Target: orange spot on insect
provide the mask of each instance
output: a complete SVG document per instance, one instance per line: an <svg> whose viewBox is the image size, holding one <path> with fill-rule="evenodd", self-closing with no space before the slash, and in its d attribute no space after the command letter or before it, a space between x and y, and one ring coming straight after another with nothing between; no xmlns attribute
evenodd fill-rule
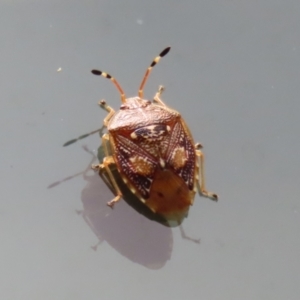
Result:
<svg viewBox="0 0 300 300"><path fill-rule="evenodd" d="M184 147L179 147L174 150L173 159L173 164L176 169L182 168L185 164L187 160L187 158Z"/></svg>
<svg viewBox="0 0 300 300"><path fill-rule="evenodd" d="M147 176L153 173L154 169L152 164L146 160L139 156L134 156L129 159L131 163L131 165L134 171L135 172L141 175L146 176Z"/></svg>

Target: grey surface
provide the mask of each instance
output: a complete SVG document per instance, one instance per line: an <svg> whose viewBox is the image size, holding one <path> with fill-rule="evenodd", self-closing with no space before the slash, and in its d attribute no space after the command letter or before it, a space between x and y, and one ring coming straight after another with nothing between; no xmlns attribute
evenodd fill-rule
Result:
<svg viewBox="0 0 300 300"><path fill-rule="evenodd" d="M300 183L299 139L300 1L128 1L21 1L1 1L0 8L1 49L0 54L1 109L0 113L1 167L0 219L1 237L0 299L196 299L223 300L247 299L297 300L300 293L299 187ZM91 171L55 185L58 181L85 170L91 162L92 156L82 149L83 145L96 152L100 138L95 135L66 148L61 145L72 138L100 127L105 114L96 104L103 97L116 109L120 104L118 93L110 81L89 74L92 67L105 70L117 78L129 96L135 95L146 68L153 58L167 45L172 45L172 50L153 71L145 89L145 96L151 99L160 83L166 86L164 101L182 113L196 139L204 145L208 188L220 195L218 204L197 196L188 218L183 223L185 231L194 238L201 238L201 244L181 239L179 228L169 229L146 219L122 201L112 212L105 204L113 196L107 187ZM78 212L84 208L89 214L89 226ZM96 252L90 248L102 240Z"/></svg>

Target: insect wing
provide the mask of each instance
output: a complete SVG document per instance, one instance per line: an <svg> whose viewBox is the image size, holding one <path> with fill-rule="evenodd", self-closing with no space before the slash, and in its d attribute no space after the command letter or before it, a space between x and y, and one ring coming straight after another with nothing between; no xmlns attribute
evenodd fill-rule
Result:
<svg viewBox="0 0 300 300"><path fill-rule="evenodd" d="M171 135L168 149L166 154L166 158L167 164L173 168L176 174L177 174L182 178L191 191L194 187L195 161L196 157L195 154L195 150L192 142L190 138L188 133L181 122L177 122L174 126Z"/></svg>
<svg viewBox="0 0 300 300"><path fill-rule="evenodd" d="M124 174L128 179L131 183L134 188L136 188L143 198L147 199L149 197L150 189L153 179L157 164L156 160L152 156L137 145L125 137L118 134L115 138L115 155L117 159L118 165L120 172Z"/></svg>

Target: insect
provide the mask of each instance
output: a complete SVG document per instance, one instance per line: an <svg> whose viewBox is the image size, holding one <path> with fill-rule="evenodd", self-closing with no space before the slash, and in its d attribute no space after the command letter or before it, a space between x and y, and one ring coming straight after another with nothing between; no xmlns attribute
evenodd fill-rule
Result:
<svg viewBox="0 0 300 300"><path fill-rule="evenodd" d="M95 170L107 173L116 195L107 205L113 207L123 196L110 168L115 165L123 181L133 193L151 210L169 220L177 220L187 215L189 208L193 203L196 191L201 195L217 201L219 196L206 190L204 172L204 157L199 143L195 144L191 133L179 112L167 106L160 98L164 88L160 86L152 101L143 98L143 89L152 69L169 51L171 47L167 47L155 58L147 69L139 88L138 97L126 98L124 91L114 77L104 72L97 70L90 71L95 75L102 76L112 81L120 94L122 103L118 112L108 105L104 99L99 102L100 107L109 112L103 122L108 132L101 136L104 148L105 156L102 163L91 166Z"/></svg>

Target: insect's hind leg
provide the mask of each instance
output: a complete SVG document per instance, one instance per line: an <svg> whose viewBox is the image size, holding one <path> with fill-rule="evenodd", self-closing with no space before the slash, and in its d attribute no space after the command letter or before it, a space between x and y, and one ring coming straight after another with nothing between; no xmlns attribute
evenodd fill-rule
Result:
<svg viewBox="0 0 300 300"><path fill-rule="evenodd" d="M109 135L105 133L102 137L102 142L104 150L105 156L102 164L94 165L92 165L92 169L96 171L99 171L99 174L104 181L107 183L110 182L113 188L116 195L112 200L107 203L108 206L113 207L115 203L116 203L121 200L122 196L122 194L117 184L110 168L110 166L115 164L114 158L111 156L109 150L108 151ZM105 176L104 172L106 172Z"/></svg>
<svg viewBox="0 0 300 300"><path fill-rule="evenodd" d="M202 151L198 149L202 148L203 147L199 144L195 144L196 154L199 160L199 174L200 178L197 180L197 184L198 192L203 196L211 199L212 200L217 201L218 199L218 195L214 193L210 192L206 190L205 182L204 165L204 155Z"/></svg>
<svg viewBox="0 0 300 300"><path fill-rule="evenodd" d="M100 107L108 112L108 115L104 118L103 123L106 128L110 120L115 113L114 109L107 105L107 104L105 100L100 100L98 104Z"/></svg>

